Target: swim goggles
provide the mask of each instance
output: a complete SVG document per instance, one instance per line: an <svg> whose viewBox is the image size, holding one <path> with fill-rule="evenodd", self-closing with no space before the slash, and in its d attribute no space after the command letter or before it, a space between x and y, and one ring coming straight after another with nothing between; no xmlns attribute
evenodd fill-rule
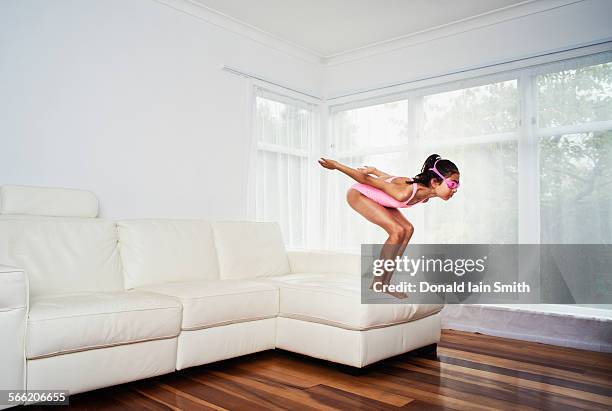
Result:
<svg viewBox="0 0 612 411"><path fill-rule="evenodd" d="M433 170L436 174L442 178L449 188L450 189L456 189L459 187L459 183L455 181L448 179L441 174L437 169L436 167L436 163L442 159L437 159L434 163L433 167L428 170Z"/></svg>

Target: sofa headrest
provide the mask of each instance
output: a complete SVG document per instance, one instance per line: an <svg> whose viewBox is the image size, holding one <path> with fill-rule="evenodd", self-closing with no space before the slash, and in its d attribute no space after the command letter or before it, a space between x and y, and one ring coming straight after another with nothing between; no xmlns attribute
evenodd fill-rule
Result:
<svg viewBox="0 0 612 411"><path fill-rule="evenodd" d="M8 214L31 215L65 217L97 217L99 204L96 195L87 190L41 187L14 185L4 185L0 187L0 214Z"/></svg>
<svg viewBox="0 0 612 411"><path fill-rule="evenodd" d="M243 221L212 221L211 226L213 231L219 266L220 279L238 279L268 277L289 274L291 271L281 228L278 222L272 221L265 222Z"/></svg>

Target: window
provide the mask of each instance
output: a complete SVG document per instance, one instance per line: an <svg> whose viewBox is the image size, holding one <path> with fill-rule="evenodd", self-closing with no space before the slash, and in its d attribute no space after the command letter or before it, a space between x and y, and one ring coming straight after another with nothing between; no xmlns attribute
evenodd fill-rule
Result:
<svg viewBox="0 0 612 411"><path fill-rule="evenodd" d="M351 103L330 108L331 133L330 138L331 156L351 166L372 165L391 174L411 177L419 173L423 162L429 154L436 153L455 162L460 169L462 185L456 196L447 203L435 198L426 205L400 210L418 226L412 241L420 243L612 243L612 51L585 57L442 85L407 91L382 101ZM361 243L383 243L387 236L382 229L367 221L348 206L344 193L355 182L343 174L325 173L325 246L332 249L358 251Z"/></svg>
<svg viewBox="0 0 612 411"><path fill-rule="evenodd" d="M612 244L612 62L590 65L583 63L574 68L537 75L536 81L537 105L537 131L540 166L539 170L541 231L540 238L542 243Z"/></svg>
<svg viewBox="0 0 612 411"><path fill-rule="evenodd" d="M447 92L424 95L422 99L423 127L421 143L426 148L425 154L418 159L422 164L428 153L436 153L451 160L458 166L463 184L455 197L450 202L432 201L426 214L422 209L413 211L422 213L424 230L422 238L424 243L518 243L518 147L519 113L518 81L513 79Z"/></svg>
<svg viewBox="0 0 612 411"><path fill-rule="evenodd" d="M274 221L279 222L286 246L293 248L306 248L308 231L306 221L308 210L308 189L310 182L308 162L311 157L311 146L317 125L316 110L317 106L296 100L256 87L255 91L254 136L256 142L255 167L255 221Z"/></svg>

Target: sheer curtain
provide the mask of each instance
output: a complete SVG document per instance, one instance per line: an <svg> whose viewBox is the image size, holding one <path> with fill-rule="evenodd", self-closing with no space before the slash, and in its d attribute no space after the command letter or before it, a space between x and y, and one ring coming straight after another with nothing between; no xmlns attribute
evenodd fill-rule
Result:
<svg viewBox="0 0 612 411"><path fill-rule="evenodd" d="M286 246L293 248L304 248L307 242L307 229L306 218L308 210L307 191L309 180L307 165L310 157L312 140L316 133L316 112L317 106L254 86L254 110L253 135L256 143L252 169L255 175L253 180L255 187L254 201L255 221L275 221L279 223Z"/></svg>
<svg viewBox="0 0 612 411"><path fill-rule="evenodd" d="M537 141L540 161L539 170L541 229L540 238L542 243L612 244L612 56L608 53L584 59L569 61L562 64L542 67L536 71L537 127L535 134Z"/></svg>
<svg viewBox="0 0 612 411"><path fill-rule="evenodd" d="M612 53L605 53L588 58L568 61L561 64L541 67L536 71L537 127L535 134L537 140L539 157L540 215L541 223L540 239L542 243L571 244L612 244ZM587 309L597 308L612 315L612 305L585 305L574 306L570 311L577 314Z"/></svg>
<svg viewBox="0 0 612 411"><path fill-rule="evenodd" d="M518 80L512 79L457 90L424 95L421 100L423 114L422 137L419 142L424 148L425 154L436 153L454 162L460 170L462 186L450 201L435 199L428 201L427 210L421 207L419 212L423 214L423 243L518 243L518 162L519 108Z"/></svg>
<svg viewBox="0 0 612 411"><path fill-rule="evenodd" d="M343 163L355 167L362 165L371 165L385 171L399 175L406 175L411 169L410 165L411 159L400 145L409 142L407 101L393 101L391 102L334 113L331 117L333 132L332 144L334 151L333 158ZM338 172L324 172L325 187L324 206L325 248L359 252L361 242L383 243L387 237L382 229L366 221L363 217L352 210L346 201L346 192L355 181Z"/></svg>

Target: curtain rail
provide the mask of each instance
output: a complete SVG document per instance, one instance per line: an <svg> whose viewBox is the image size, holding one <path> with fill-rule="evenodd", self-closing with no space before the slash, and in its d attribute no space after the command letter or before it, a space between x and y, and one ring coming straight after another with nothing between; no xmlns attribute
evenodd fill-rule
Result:
<svg viewBox="0 0 612 411"><path fill-rule="evenodd" d="M316 96L279 84L245 72L223 65L222 69L233 74L255 79L266 83L271 84L284 89L312 98L318 101L325 101L320 97Z"/></svg>

